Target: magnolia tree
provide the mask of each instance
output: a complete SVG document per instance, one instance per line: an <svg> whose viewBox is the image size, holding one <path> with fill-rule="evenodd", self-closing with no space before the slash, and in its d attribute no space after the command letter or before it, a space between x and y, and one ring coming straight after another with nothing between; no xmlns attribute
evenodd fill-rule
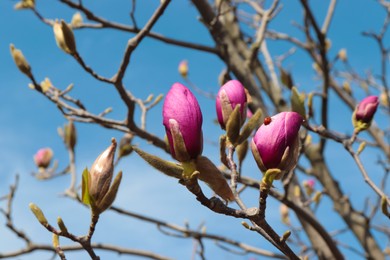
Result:
<svg viewBox="0 0 390 260"><path fill-rule="evenodd" d="M198 23L209 36L208 45L196 44L198 31L194 30L188 39L171 38L159 33L157 25L169 17L175 1L165 0L152 4L134 0L129 5L130 21L119 22L105 18L105 14L94 11L95 3L78 0L59 0L60 7L74 12L72 20L61 17L49 17L42 11L46 2L23 0L15 5L15 9L34 14L28 19L38 19L42 25L52 27L52 31L43 37L54 37L59 49L74 60L74 66L83 71L85 76L109 86L119 96L125 108L119 119L110 116L111 108L98 113L87 108L86 103L104 98L91 94L84 99L78 97L72 84L65 88L55 87L48 78L39 83L33 61L23 54L17 43L10 43L10 53L17 67L30 81L29 86L38 95L52 102L68 123L58 131L69 154L64 171L58 170L51 148L42 148L33 156L36 167L34 178L48 183L57 176L70 184L61 197L51 199L73 201L72 214L54 219L46 217L45 201L33 201L28 205L33 213L30 224L45 229L53 237L44 242L25 231L25 223L15 223L12 208L28 206L13 204L15 196L24 189L16 182L12 184L9 193L2 191L2 213L6 229L22 242L19 249L0 252L0 258L27 256L34 251L50 251L65 260L72 251L80 251L80 258L100 259L105 252L159 259L183 258L206 259L231 258L248 254L255 259L271 258L286 259L342 259L346 258L383 259L388 253L390 230L388 226L390 199L386 194L390 155L389 140L390 95L387 77L389 50L384 40L390 20L390 4L383 0L375 4L382 9L383 23L362 35L378 45L364 47L367 52L380 52L378 71L362 73L352 65L345 49L333 50L331 44L343 37L331 39L332 20L337 12L337 0L327 1L327 8L321 8L306 0L295 1L292 11L291 2L242 0L188 1L188 8L198 14L184 19L199 19ZM171 79L172 84L162 87L164 94L143 98L124 75L133 73L130 63L148 50L147 39L160 43L161 53L166 48L182 48L212 56L222 61L222 73L213 77L219 81L220 89L211 89L198 85L190 76L190 63L184 59L178 66L178 79ZM152 173L167 176L169 189L179 188L187 194L184 212L179 204L176 210L183 219L201 208L216 217L220 228L215 230L205 218L199 228L192 228L194 223L180 224L132 210L131 206L120 203L121 189L133 187L132 183L125 184L122 175L131 175L135 166L122 163L132 157L148 166ZM113 75L103 75L85 60L78 44L88 29L103 39L107 30L125 32L127 44L121 55L121 62ZM163 249L157 252L147 247L140 250L125 241L132 236L145 243L155 238L146 229L128 233L114 244L96 238L95 233L109 228L103 220L110 213L125 216L125 220L110 225L124 226L134 218L144 225L157 225L155 232L164 234ZM77 167L75 152L82 141L77 136L77 127L84 123L95 124L122 135L121 139L94 140L102 146L100 155L94 154L96 161L85 168ZM90 224L84 227L85 233L80 233L80 228L65 223L79 214L84 214L86 207L90 212ZM293 78L294 65L285 66L290 60L299 61L303 57L311 65L296 82ZM191 240L187 256L175 254L174 237ZM350 196L351 182L361 182L360 200ZM280 19L286 14L298 11L300 20ZM149 10L150 16L138 18L136 7ZM283 25L293 22L294 33L283 31ZM375 162L364 154L375 154ZM115 68L115 59L106 61ZM48 59L51 54L43 53L41 58ZM281 43L281 47L273 50L272 45ZM303 79L312 78L310 87ZM192 58L202 61L203 55ZM340 122L339 117L352 119ZM152 119L152 128L145 124ZM151 184L145 181L145 190Z"/></svg>

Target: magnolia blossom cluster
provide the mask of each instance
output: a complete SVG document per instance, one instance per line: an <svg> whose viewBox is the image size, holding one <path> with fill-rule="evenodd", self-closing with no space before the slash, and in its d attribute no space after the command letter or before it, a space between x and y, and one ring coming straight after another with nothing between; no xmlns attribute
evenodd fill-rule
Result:
<svg viewBox="0 0 390 260"><path fill-rule="evenodd" d="M202 125L202 114L198 103L195 97L188 88L179 83L175 83L171 88L165 99L163 107L163 123L165 127L171 153L174 158L182 162L187 162L196 158L201 155L203 146ZM252 151L259 168L264 172L268 169L277 168L283 171L288 171L295 167L298 157L299 143L298 132L303 120L299 114L294 112L283 112L272 117L268 123L261 126L257 131L252 141ZM238 105L240 125L243 125L247 116L247 98L244 86L238 80L231 80L222 86L217 94L216 103L216 110L218 121L222 129L226 129L227 123L232 113Z"/></svg>

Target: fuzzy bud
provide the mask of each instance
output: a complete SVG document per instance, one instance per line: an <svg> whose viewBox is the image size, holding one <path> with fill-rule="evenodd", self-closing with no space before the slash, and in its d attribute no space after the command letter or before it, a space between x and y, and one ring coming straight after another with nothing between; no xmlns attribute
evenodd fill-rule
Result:
<svg viewBox="0 0 390 260"><path fill-rule="evenodd" d="M348 81L344 81L342 85L342 88L348 95L352 95L352 90L349 82Z"/></svg>
<svg viewBox="0 0 390 260"><path fill-rule="evenodd" d="M379 101L377 96L369 96L365 98L357 105L357 106L352 116L352 122L356 130L359 131L366 130L371 124L371 122L379 104Z"/></svg>
<svg viewBox="0 0 390 260"><path fill-rule="evenodd" d="M380 96L380 102L383 106L388 107L389 107L389 102L388 95L390 96L390 91L389 94L387 94L385 90L383 91L382 92Z"/></svg>
<svg viewBox="0 0 390 260"><path fill-rule="evenodd" d="M310 180L305 180L303 183L303 185L305 189L307 195L310 196L313 194L314 190L315 180L313 179L308 179Z"/></svg>
<svg viewBox="0 0 390 260"><path fill-rule="evenodd" d="M58 46L61 49L65 52L72 55L76 53L76 45L74 35L72 30L67 24L67 23L62 20L60 22L56 20L54 23L53 28L55 39Z"/></svg>
<svg viewBox="0 0 390 260"><path fill-rule="evenodd" d="M282 175L277 177L276 179L280 179L283 174L293 169L296 165L299 153L299 129L304 119L296 112L282 112L268 119L265 123L260 126L251 142L251 149L258 166L261 171L265 172L270 169L278 169L282 171Z"/></svg>
<svg viewBox="0 0 390 260"><path fill-rule="evenodd" d="M24 9L34 9L35 7L35 0L23 0L15 4L14 8L17 10Z"/></svg>
<svg viewBox="0 0 390 260"><path fill-rule="evenodd" d="M240 82L236 80L230 80L225 84L221 87L217 95L216 102L216 110L219 123L222 129L226 129L226 125L230 116L237 105L239 105L240 115L240 125L242 126L245 121L247 112L247 98L244 86Z"/></svg>
<svg viewBox="0 0 390 260"><path fill-rule="evenodd" d="M40 85L43 93L45 93L51 89L52 87L53 89L53 84L51 82L49 78L45 78L44 81L41 82Z"/></svg>
<svg viewBox="0 0 390 260"><path fill-rule="evenodd" d="M344 47L342 50L341 48L338 54L338 57L341 61L346 62L347 60L347 51Z"/></svg>
<svg viewBox="0 0 390 260"><path fill-rule="evenodd" d="M37 166L37 167L46 169L50 164L53 156L53 151L49 148L42 148L41 150L40 148L34 156L34 161Z"/></svg>
<svg viewBox="0 0 390 260"><path fill-rule="evenodd" d="M285 204L281 204L280 207L280 213L282 222L287 225L290 225L289 210L289 209Z"/></svg>
<svg viewBox="0 0 390 260"><path fill-rule="evenodd" d="M202 114L197 100L190 90L180 83L175 83L171 88L167 94L163 106L163 124L164 124L172 156L177 160L181 162L189 161L198 157L202 153L203 147L202 120Z"/></svg>
<svg viewBox="0 0 390 260"><path fill-rule="evenodd" d="M101 201L109 190L111 182L113 176L114 166L114 159L116 147L116 142L113 138L111 145L103 152L99 155L91 167L90 172L89 170L88 187L89 195L93 200L96 205L100 204Z"/></svg>
<svg viewBox="0 0 390 260"><path fill-rule="evenodd" d="M80 13L81 12L76 12L72 17L71 24L72 28L78 27L82 25L83 21L83 19Z"/></svg>
<svg viewBox="0 0 390 260"><path fill-rule="evenodd" d="M70 119L68 124L64 126L64 141L67 147L73 150L76 144L77 140L77 136L76 129L72 120L71 121Z"/></svg>
<svg viewBox="0 0 390 260"><path fill-rule="evenodd" d="M188 61L186 60L184 60L180 62L178 67L178 71L183 78L186 78L188 75L189 69L188 65Z"/></svg>
<svg viewBox="0 0 390 260"><path fill-rule="evenodd" d="M133 135L129 133L128 133L123 136L124 137L120 140L119 147L119 152L118 157L120 158L129 155L133 150L131 143L132 143Z"/></svg>
<svg viewBox="0 0 390 260"><path fill-rule="evenodd" d="M31 77L31 68L29 64L25 58L21 50L15 48L13 44L10 44L10 51L13 59L16 65L20 71L29 77Z"/></svg>
<svg viewBox="0 0 390 260"><path fill-rule="evenodd" d="M43 226L47 226L48 224L48 222L44 214L40 208L35 204L33 203L29 203L29 207L30 209L33 213L37 219Z"/></svg>

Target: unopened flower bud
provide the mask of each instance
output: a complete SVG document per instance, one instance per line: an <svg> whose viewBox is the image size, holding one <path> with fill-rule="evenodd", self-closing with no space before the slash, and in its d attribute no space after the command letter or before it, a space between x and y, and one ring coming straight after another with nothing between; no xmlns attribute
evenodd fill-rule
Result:
<svg viewBox="0 0 390 260"><path fill-rule="evenodd" d="M15 48L13 44L10 44L10 49L12 57L16 65L20 71L29 77L31 77L31 68L29 64L25 58L21 50Z"/></svg>
<svg viewBox="0 0 390 260"><path fill-rule="evenodd" d="M289 89L291 89L294 85L291 73L287 71L282 68L280 68L280 79L284 86L285 86Z"/></svg>
<svg viewBox="0 0 390 260"><path fill-rule="evenodd" d="M380 102L383 106L388 107L389 107L389 101L387 92L385 90L383 91L382 92L380 96ZM390 93L389 91L389 95L390 97Z"/></svg>
<svg viewBox="0 0 390 260"><path fill-rule="evenodd" d="M74 29L74 27L80 27L78 26L82 25L83 21L83 19L80 13L81 12L76 12L73 16L71 21L71 25Z"/></svg>
<svg viewBox="0 0 390 260"><path fill-rule="evenodd" d="M40 85L42 89L42 92L45 93L53 87L53 86L49 78L45 78L44 81L41 82Z"/></svg>
<svg viewBox="0 0 390 260"><path fill-rule="evenodd" d="M120 141L119 146L119 150L118 157L120 158L129 155L133 150L131 143L132 143L133 135L129 133L128 133L123 136L123 137Z"/></svg>
<svg viewBox="0 0 390 260"><path fill-rule="evenodd" d="M114 159L116 147L116 142L114 138L111 144L104 152L99 155L91 167L89 172L88 185L88 189L89 195L94 201L95 205L99 205L102 200L108 191L110 187L111 181L113 176L114 166Z"/></svg>
<svg viewBox="0 0 390 260"><path fill-rule="evenodd" d="M247 98L246 94L245 89L241 83L237 80L230 80L225 84L221 87L217 95L216 102L216 110L219 123L222 129L225 129L227 122L235 107L238 105L240 106L239 111L240 109L240 126L245 122L247 110Z"/></svg>
<svg viewBox="0 0 390 260"><path fill-rule="evenodd" d="M70 119L68 124L64 126L64 141L67 147L73 150L76 144L77 140L77 136L76 129L72 120L71 121Z"/></svg>
<svg viewBox="0 0 390 260"><path fill-rule="evenodd" d="M198 157L202 153L203 147L202 120L202 114L197 100L190 90L180 83L175 83L171 88L167 94L163 106L163 121L168 139L171 153L175 159L181 162L189 161Z"/></svg>
<svg viewBox="0 0 390 260"><path fill-rule="evenodd" d="M290 223L289 214L289 209L285 204L281 204L280 207L280 212L282 223L286 224L287 225L291 224Z"/></svg>
<svg viewBox="0 0 390 260"><path fill-rule="evenodd" d="M44 226L48 225L48 222L44 214L40 208L35 204L33 203L29 203L29 207L30 209L33 213L39 222Z"/></svg>
<svg viewBox="0 0 390 260"><path fill-rule="evenodd" d="M34 156L34 160L37 167L46 169L50 164L53 157L53 151L49 148L42 148L41 150L40 148Z"/></svg>
<svg viewBox="0 0 390 260"><path fill-rule="evenodd" d="M327 38L325 41L325 50L328 51L332 46L332 41L331 40Z"/></svg>
<svg viewBox="0 0 390 260"><path fill-rule="evenodd" d="M282 112L270 118L266 118L267 120L260 126L251 142L251 149L257 164L261 171L265 172L269 169L277 169L281 170L282 174L291 170L296 166L299 153L299 129L304 119L296 112ZM281 179L280 175L275 179Z"/></svg>
<svg viewBox="0 0 390 260"><path fill-rule="evenodd" d="M307 195L310 196L311 196L311 195L314 191L315 180L313 179L308 179L310 180L305 180L303 183L303 185L305 189Z"/></svg>
<svg viewBox="0 0 390 260"><path fill-rule="evenodd" d="M294 185L293 190L294 197L297 197L295 198L300 199L301 195L301 190L299 185Z"/></svg>
<svg viewBox="0 0 390 260"><path fill-rule="evenodd" d="M320 202L322 197L322 193L319 191L317 191L313 197L313 202L318 205Z"/></svg>
<svg viewBox="0 0 390 260"><path fill-rule="evenodd" d="M352 116L352 122L356 130L359 131L366 130L371 124L371 122L379 104L379 101L377 96L369 96L365 98L357 105L357 106Z"/></svg>
<svg viewBox="0 0 390 260"><path fill-rule="evenodd" d="M343 90L349 95L352 95L352 90L349 82L348 81L344 81L342 85Z"/></svg>
<svg viewBox="0 0 390 260"><path fill-rule="evenodd" d="M342 50L341 48L338 54L338 58L342 61L344 62L347 61L347 51L344 47Z"/></svg>
<svg viewBox="0 0 390 260"><path fill-rule="evenodd" d="M35 8L35 0L23 0L15 4L14 8L17 10L24 9L31 9Z"/></svg>
<svg viewBox="0 0 390 260"><path fill-rule="evenodd" d="M63 50L65 52L69 54L75 54L76 52L76 45L74 35L72 30L67 24L67 23L62 20L60 22L56 20L53 26L53 29L56 42L59 48Z"/></svg>
<svg viewBox="0 0 390 260"><path fill-rule="evenodd" d="M188 61L186 60L184 60L180 62L178 67L178 71L183 78L186 78L188 75L189 69L188 65Z"/></svg>

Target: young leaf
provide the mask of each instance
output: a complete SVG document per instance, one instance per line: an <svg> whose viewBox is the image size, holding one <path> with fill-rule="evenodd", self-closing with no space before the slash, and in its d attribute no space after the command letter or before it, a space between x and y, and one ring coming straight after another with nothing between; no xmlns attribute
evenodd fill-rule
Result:
<svg viewBox="0 0 390 260"><path fill-rule="evenodd" d="M258 109L244 126L240 134L240 136L238 142L240 144L248 138L252 132L260 126L261 122L260 117L261 119L262 113L261 109Z"/></svg>
<svg viewBox="0 0 390 260"><path fill-rule="evenodd" d="M292 88L291 97L291 101L292 111L299 113L303 118L306 118L306 113L304 104L304 100L301 96L296 87L294 87Z"/></svg>
<svg viewBox="0 0 390 260"><path fill-rule="evenodd" d="M87 205L91 205L91 202L89 194L88 185L89 172L87 168L85 168L82 174L82 202Z"/></svg>
<svg viewBox="0 0 390 260"><path fill-rule="evenodd" d="M234 145L237 143L239 136L240 129L241 125L240 118L241 118L240 113L240 107L241 106L237 105L229 117L229 118L226 125L226 131L230 142Z"/></svg>

